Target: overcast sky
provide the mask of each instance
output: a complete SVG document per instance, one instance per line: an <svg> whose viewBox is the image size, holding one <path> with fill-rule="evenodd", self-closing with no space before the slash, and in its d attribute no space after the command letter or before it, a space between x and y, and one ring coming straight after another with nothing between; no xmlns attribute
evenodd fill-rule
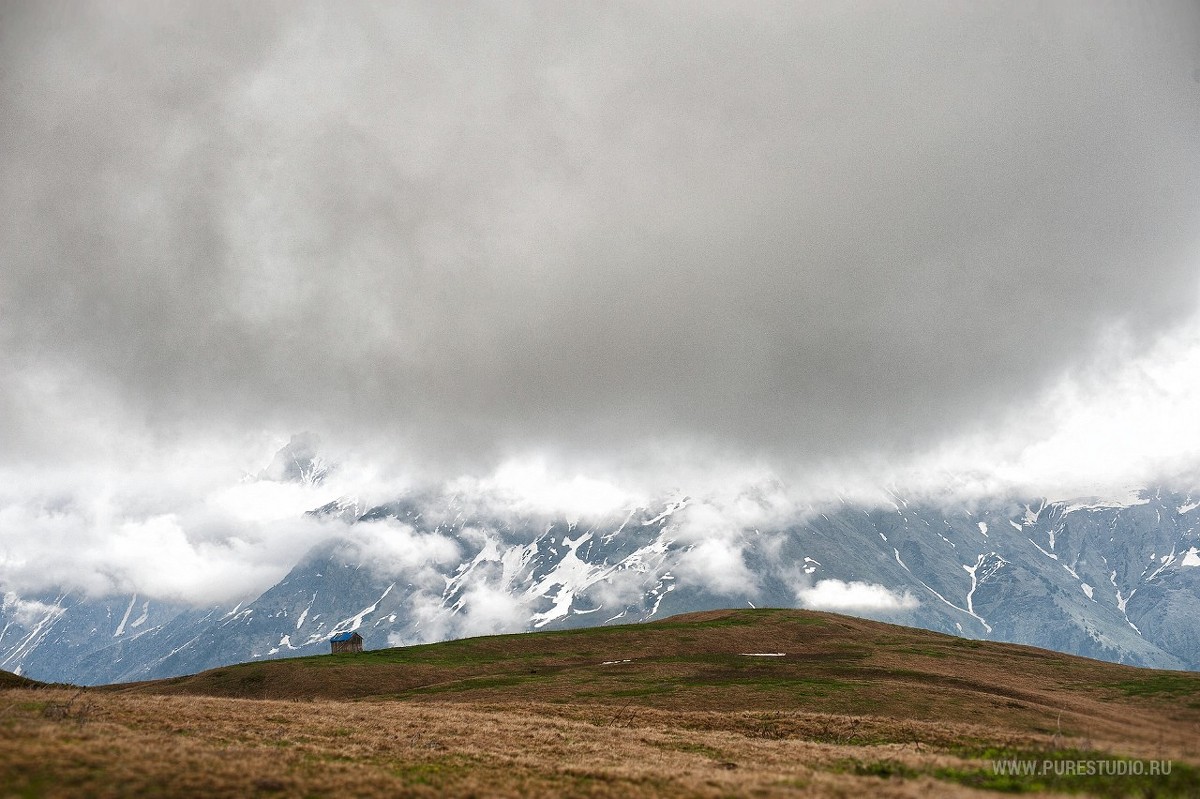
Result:
<svg viewBox="0 0 1200 799"><path fill-rule="evenodd" d="M761 478L829 487L901 479L1062 489L1191 474L1200 451L1197 325L1200 267L1200 7L1193 2L716 3L0 3L0 472L0 564L30 561L29 531L61 526L57 546L109 546L124 523L154 542L153 521L208 496L202 520L176 534L193 554L201 541L228 541L240 518L211 515L215 493L262 467L290 433L311 429L348 460L344 480L478 481L571 505Z"/></svg>

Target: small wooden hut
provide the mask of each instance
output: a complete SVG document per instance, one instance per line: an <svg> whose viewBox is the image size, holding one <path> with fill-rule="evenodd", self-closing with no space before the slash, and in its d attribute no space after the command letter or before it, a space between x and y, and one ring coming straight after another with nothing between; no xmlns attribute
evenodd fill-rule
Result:
<svg viewBox="0 0 1200 799"><path fill-rule="evenodd" d="M333 636L330 640L332 653L357 653L363 651L363 638L356 632L345 632Z"/></svg>

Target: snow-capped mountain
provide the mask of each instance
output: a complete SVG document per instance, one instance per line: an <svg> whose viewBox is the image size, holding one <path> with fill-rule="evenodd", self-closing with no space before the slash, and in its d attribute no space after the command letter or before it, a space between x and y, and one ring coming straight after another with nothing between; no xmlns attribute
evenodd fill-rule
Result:
<svg viewBox="0 0 1200 799"><path fill-rule="evenodd" d="M896 497L883 508L846 503L807 510L785 525L706 532L703 501L681 497L610 520L588 524L530 518L513 521L470 510L455 497L419 497L364 509L346 499L310 511L339 525L344 533L307 553L283 580L253 600L233 607L194 609L130 596L96 600L66 591L32 598L6 593L0 615L0 668L44 680L90 684L178 675L239 661L326 652L333 633L357 629L371 648L496 632L633 622L701 609L735 606L802 606L839 611L976 638L1018 642L1109 660L1165 668L1200 668L1200 500L1163 490L1148 490L1119 500L1001 501L949 510Z"/></svg>

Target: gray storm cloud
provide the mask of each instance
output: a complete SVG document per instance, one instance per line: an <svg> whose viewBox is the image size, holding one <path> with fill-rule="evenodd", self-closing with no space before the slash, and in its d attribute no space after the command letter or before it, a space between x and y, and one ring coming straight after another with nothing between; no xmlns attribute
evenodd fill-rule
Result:
<svg viewBox="0 0 1200 799"><path fill-rule="evenodd" d="M17 459L63 443L53 432L124 415L163 432L217 424L394 437L433 461L484 459L518 448L617 453L646 441L701 442L728 450L815 459L858 450L900 450L1002 411L1088 355L1109 327L1153 334L1194 311L1200 230L1200 12L1194 4L960 4L312 4L4 3L0 14L0 452Z"/></svg>

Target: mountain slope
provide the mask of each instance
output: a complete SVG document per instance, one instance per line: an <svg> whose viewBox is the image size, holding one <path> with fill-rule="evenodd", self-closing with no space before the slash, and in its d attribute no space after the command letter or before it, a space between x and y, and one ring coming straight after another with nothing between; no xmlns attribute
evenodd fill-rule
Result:
<svg viewBox="0 0 1200 799"><path fill-rule="evenodd" d="M640 624L479 637L433 644L233 665L184 677L102 689L121 692L292 700L326 699L585 704L612 706L623 702L651 708L714 711L765 711L792 708L815 712L968 723L986 714L992 727L1030 731L1100 732L1156 740L1165 721L1178 726L1181 741L1200 720L1200 674L1147 670L1018 645L977 641L837 614L789 609L708 610Z"/></svg>
<svg viewBox="0 0 1200 799"><path fill-rule="evenodd" d="M843 503L805 511L790 522L767 528L706 527L707 503L682 497L608 521L588 523L494 517L450 498L415 498L364 509L349 501L333 502L314 511L337 534L302 558L285 578L258 597L235 607L192 609L131 597L90 600L69 592L23 599L8 594L0 614L0 667L50 681L101 683L185 674L232 662L320 653L333 633L353 629L364 635L368 648L529 629L555 629L649 620L673 614L739 605L824 608L975 638L1025 643L1111 661L1166 668L1200 668L1200 506L1187 495L1151 489L1114 501L1002 501L948 508L895 498L884 508Z"/></svg>
<svg viewBox="0 0 1200 799"><path fill-rule="evenodd" d="M697 613L643 624L485 637L414 647L233 665L190 677L88 690L71 706L72 692L0 691L0 782L23 794L285 795L704 796L978 796L978 789L1118 796L1190 797L1200 788L1195 729L1200 722L1200 674L1144 670L1020 646L977 641L838 615L794 610L744 610ZM1026 762L1038 770L1010 774L998 770ZM61 719L42 708L68 707ZM1079 763L1106 766L1088 775Z"/></svg>

